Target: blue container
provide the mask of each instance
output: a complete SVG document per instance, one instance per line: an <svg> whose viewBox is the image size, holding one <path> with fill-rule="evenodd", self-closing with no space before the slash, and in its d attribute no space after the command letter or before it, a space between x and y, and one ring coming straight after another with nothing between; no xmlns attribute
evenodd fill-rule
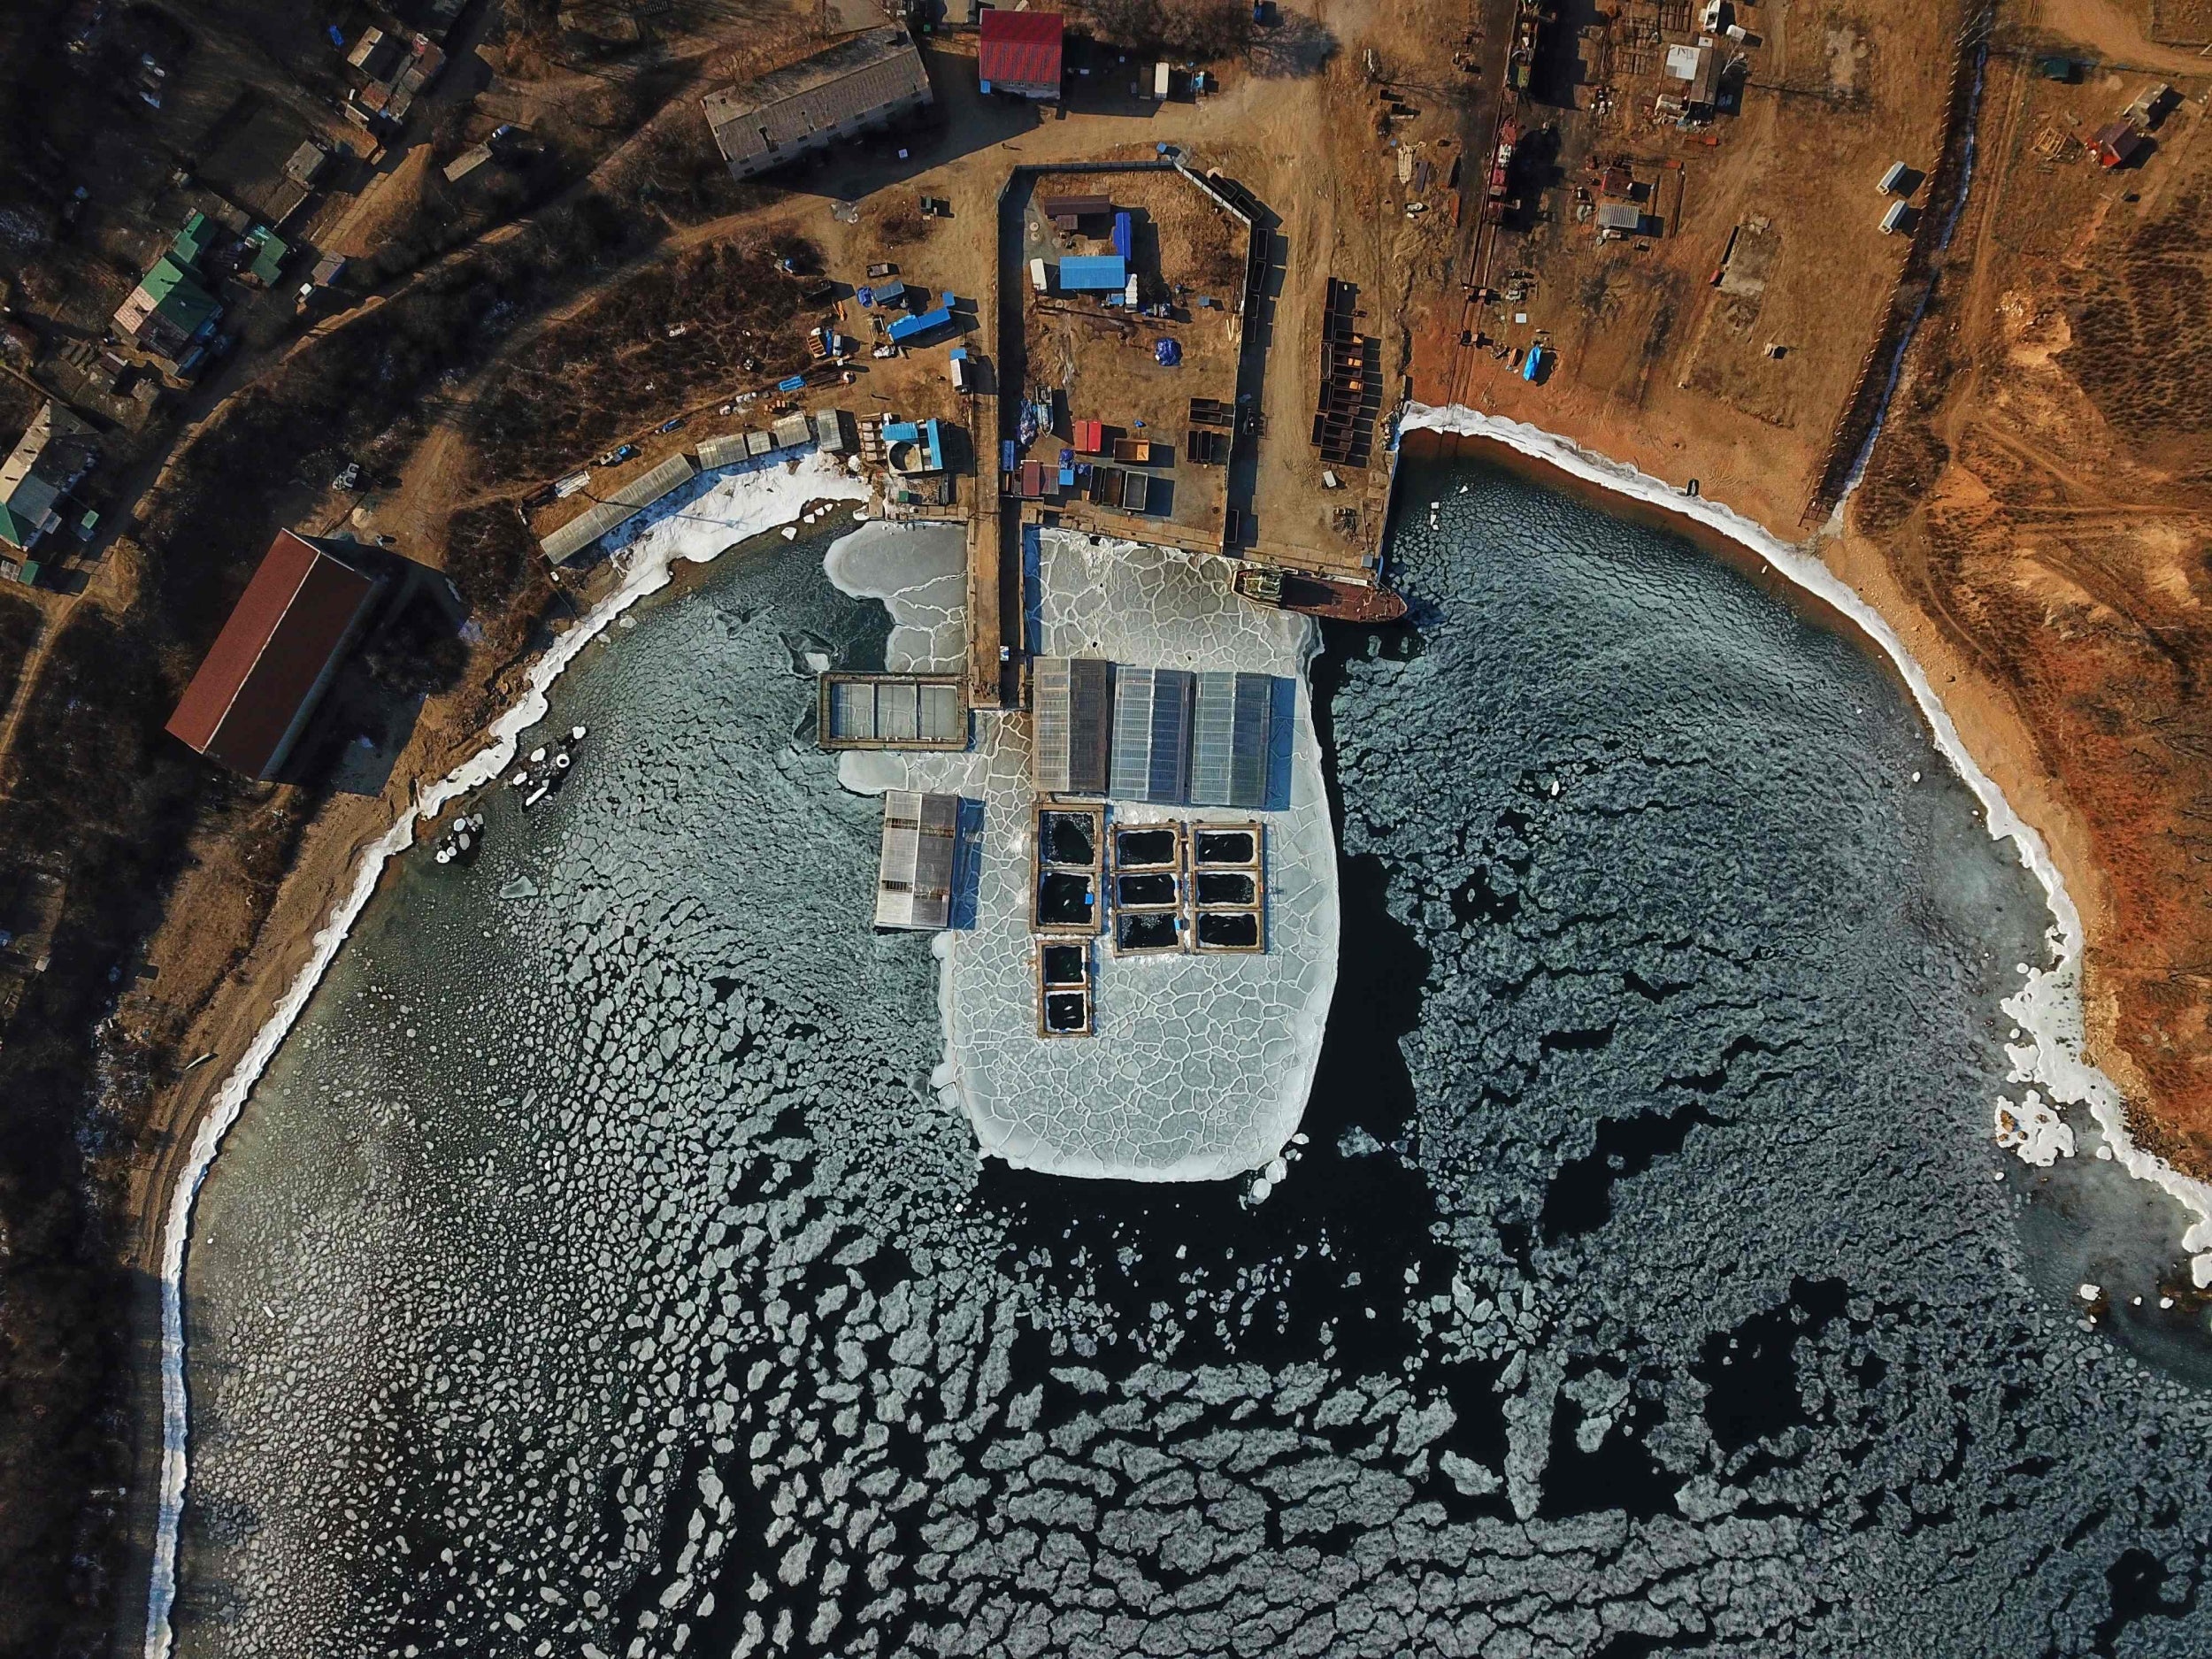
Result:
<svg viewBox="0 0 2212 1659"><path fill-rule="evenodd" d="M1001 471L1010 472L1018 470L1018 449L1014 440L1002 440L1002 452Z"/></svg>
<svg viewBox="0 0 2212 1659"><path fill-rule="evenodd" d="M791 376L779 382L777 388L780 392L795 392L804 388L806 383L803 374Z"/></svg>
<svg viewBox="0 0 2212 1659"><path fill-rule="evenodd" d="M1059 285L1064 292L1098 292L1117 291L1125 288L1127 280L1126 260L1121 255L1064 257L1059 264Z"/></svg>
<svg viewBox="0 0 2212 1659"><path fill-rule="evenodd" d="M1535 380L1544 357L1543 349L1540 346L1531 346L1522 373L1523 380L1532 382Z"/></svg>
<svg viewBox="0 0 2212 1659"><path fill-rule="evenodd" d="M1133 244L1133 214L1127 211L1118 211L1114 216L1112 234L1112 245L1116 255L1125 260L1132 257Z"/></svg>

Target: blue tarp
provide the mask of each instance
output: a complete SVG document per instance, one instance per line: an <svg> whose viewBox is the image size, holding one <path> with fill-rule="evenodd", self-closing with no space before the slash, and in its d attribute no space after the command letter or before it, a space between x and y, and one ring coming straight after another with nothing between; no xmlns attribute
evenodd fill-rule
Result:
<svg viewBox="0 0 2212 1659"><path fill-rule="evenodd" d="M1532 346L1528 352L1522 373L1525 381L1534 381L1540 371L1544 354L1541 346Z"/></svg>
<svg viewBox="0 0 2212 1659"><path fill-rule="evenodd" d="M949 310L941 306L926 313L897 319L889 325L888 333L890 339L896 342L904 342L950 325L951 315Z"/></svg>
<svg viewBox="0 0 2212 1659"><path fill-rule="evenodd" d="M1127 262L1124 257L1116 256L1082 256L1064 257L1059 264L1059 285L1064 291L1076 292L1117 291L1125 288L1127 280Z"/></svg>
<svg viewBox="0 0 2212 1659"><path fill-rule="evenodd" d="M1133 214L1127 211L1118 211L1114 216L1112 234L1112 245L1116 255L1125 260L1132 257L1133 246Z"/></svg>
<svg viewBox="0 0 2212 1659"><path fill-rule="evenodd" d="M1155 353L1157 363L1163 366L1178 366L1181 359L1181 351L1179 342L1169 338L1161 338L1156 342Z"/></svg>

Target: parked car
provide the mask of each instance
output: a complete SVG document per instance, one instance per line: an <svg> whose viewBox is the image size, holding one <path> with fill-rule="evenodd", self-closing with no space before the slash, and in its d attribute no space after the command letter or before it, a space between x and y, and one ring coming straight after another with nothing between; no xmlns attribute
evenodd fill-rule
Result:
<svg viewBox="0 0 2212 1659"><path fill-rule="evenodd" d="M637 446L627 442L603 453L595 458L594 465L602 467L616 465L633 458L638 454Z"/></svg>
<svg viewBox="0 0 2212 1659"><path fill-rule="evenodd" d="M867 265L866 273L869 280L872 281L898 275L899 266L895 263L873 263Z"/></svg>
<svg viewBox="0 0 2212 1659"><path fill-rule="evenodd" d="M684 426L687 418L682 415L678 415L664 422L656 429L657 433L664 434L677 430Z"/></svg>

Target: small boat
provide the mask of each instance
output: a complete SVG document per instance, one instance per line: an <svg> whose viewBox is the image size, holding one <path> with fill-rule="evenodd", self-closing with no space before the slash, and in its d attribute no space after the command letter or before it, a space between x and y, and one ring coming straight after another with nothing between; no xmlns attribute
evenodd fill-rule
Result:
<svg viewBox="0 0 2212 1659"><path fill-rule="evenodd" d="M1401 619L1408 610L1406 600L1394 590L1296 573L1268 566L1247 565L1237 570L1234 579L1235 591L1254 603L1328 619L1368 624L1389 623Z"/></svg>

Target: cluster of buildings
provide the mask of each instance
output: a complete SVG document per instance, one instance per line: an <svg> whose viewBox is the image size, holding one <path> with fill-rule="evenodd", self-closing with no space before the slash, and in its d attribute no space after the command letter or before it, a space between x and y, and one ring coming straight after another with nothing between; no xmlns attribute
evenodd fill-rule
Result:
<svg viewBox="0 0 2212 1659"><path fill-rule="evenodd" d="M350 89L342 107L347 119L372 133L395 129L403 122L417 98L436 80L445 65L446 54L427 35L405 31L389 34L376 27L366 27L348 52L346 61L359 78L359 83Z"/></svg>
<svg viewBox="0 0 2212 1659"><path fill-rule="evenodd" d="M43 405L0 467L0 563L13 580L35 586L42 571L37 551L45 537L69 523L85 535L96 525L97 513L69 500L72 492L97 463L98 449L91 427L65 406L50 400Z"/></svg>
<svg viewBox="0 0 2212 1659"><path fill-rule="evenodd" d="M2174 98L2172 87L2161 81L2142 91L2116 119L2096 130L2089 147L2101 165L2108 170L2123 166L2140 156Z"/></svg>
<svg viewBox="0 0 2212 1659"><path fill-rule="evenodd" d="M1290 682L1252 672L1120 665L1095 658L1038 657L1030 666L1033 710L1032 783L1040 795L1105 797L1155 806L1217 806L1262 810L1279 803L1273 801L1275 706Z"/></svg>
<svg viewBox="0 0 2212 1659"><path fill-rule="evenodd" d="M114 329L123 340L163 365L172 373L185 379L196 373L210 355L225 309L210 287L215 280L208 261L221 228L204 212L194 211L176 233L169 247L155 258L113 317Z"/></svg>

